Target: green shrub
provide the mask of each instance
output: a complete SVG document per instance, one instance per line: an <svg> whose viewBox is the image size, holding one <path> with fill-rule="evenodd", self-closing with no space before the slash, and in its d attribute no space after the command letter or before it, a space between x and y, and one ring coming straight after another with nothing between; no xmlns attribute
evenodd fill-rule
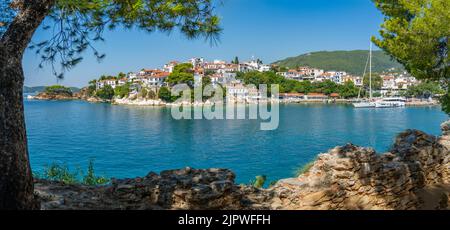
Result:
<svg viewBox="0 0 450 230"><path fill-rule="evenodd" d="M101 89L100 89L96 92L96 96L100 98L105 100L109 100L113 98L115 94L114 90L110 85L106 85L106 86Z"/></svg>
<svg viewBox="0 0 450 230"><path fill-rule="evenodd" d="M252 183L254 187L259 188L260 188L264 187L265 181L266 183L267 177L264 175L259 175L261 176L256 176L255 179L256 180Z"/></svg>
<svg viewBox="0 0 450 230"><path fill-rule="evenodd" d="M42 178L45 179L62 182L66 184L75 184L77 181L78 174L76 171L75 173L71 172L70 171L67 166L63 165L59 165L55 163L51 165L46 167L42 175Z"/></svg>
<svg viewBox="0 0 450 230"><path fill-rule="evenodd" d="M166 87L161 87L158 94L158 97L162 100L166 102L173 102L178 98L171 95L171 91Z"/></svg>
<svg viewBox="0 0 450 230"><path fill-rule="evenodd" d="M89 85L87 88L87 92L88 96L94 96L96 91L96 86L94 85Z"/></svg>
<svg viewBox="0 0 450 230"><path fill-rule="evenodd" d="M130 85L131 87L130 83L126 83L126 84L121 86L117 86L114 90L114 95L120 98L124 98L124 97L128 96L131 90L130 89Z"/></svg>
<svg viewBox="0 0 450 230"><path fill-rule="evenodd" d="M45 88L45 92L48 93L65 93L72 94L72 90L69 88L64 86L58 85L52 85L54 86L49 86Z"/></svg>
<svg viewBox="0 0 450 230"><path fill-rule="evenodd" d="M95 175L94 166L92 161L90 161L88 166L88 170L86 175L85 175L83 179L83 183L87 185L98 185L105 184L109 183L109 179L105 177L101 176L97 176Z"/></svg>
<svg viewBox="0 0 450 230"><path fill-rule="evenodd" d="M149 90L147 96L147 98L151 99L155 99L157 95L156 94L153 90Z"/></svg>
<svg viewBox="0 0 450 230"><path fill-rule="evenodd" d="M41 173L33 173L33 177L43 179L62 182L66 184L74 184L97 185L103 185L109 183L111 180L103 176L96 176L95 174L94 165L93 161L90 161L88 167L86 175L84 175L79 169L75 172L71 172L66 165L61 165L54 163L49 166L45 167L44 171Z"/></svg>

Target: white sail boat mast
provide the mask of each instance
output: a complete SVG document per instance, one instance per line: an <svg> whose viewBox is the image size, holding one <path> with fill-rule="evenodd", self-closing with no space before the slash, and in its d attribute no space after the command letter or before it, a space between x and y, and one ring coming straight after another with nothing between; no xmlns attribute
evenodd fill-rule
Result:
<svg viewBox="0 0 450 230"><path fill-rule="evenodd" d="M372 44L373 46L372 41L370 44L370 49L368 61L369 63L369 91L370 89L369 101L359 101L352 104L356 108L394 108L405 107L406 105L406 99L404 98L399 97L393 98L384 98L378 99L375 101L373 100L372 79ZM366 66L363 77L364 76L367 68L367 63L366 61ZM360 94L357 98L359 99Z"/></svg>
<svg viewBox="0 0 450 230"><path fill-rule="evenodd" d="M372 91L372 42L370 42L370 49L369 66L369 87L370 95L370 99L371 101L373 96Z"/></svg>
<svg viewBox="0 0 450 230"><path fill-rule="evenodd" d="M364 83L364 77L366 76L368 65L369 65L370 53L369 53L366 60L364 71L362 77L363 75L362 79L363 84ZM363 86L359 87L358 97L358 101L360 100L361 96L361 92L364 87L364 84L361 85Z"/></svg>
<svg viewBox="0 0 450 230"><path fill-rule="evenodd" d="M364 83L364 79L366 75L367 66L369 65L369 95L369 100L367 101L359 101L360 96L361 94L361 90L364 86L364 84L363 85L360 89L360 91L358 97L358 102L354 103L353 104L354 107L359 108L374 108L376 107L376 103L372 100L373 95L372 88L372 41L370 44L370 49L369 56L367 60L363 75L363 83Z"/></svg>

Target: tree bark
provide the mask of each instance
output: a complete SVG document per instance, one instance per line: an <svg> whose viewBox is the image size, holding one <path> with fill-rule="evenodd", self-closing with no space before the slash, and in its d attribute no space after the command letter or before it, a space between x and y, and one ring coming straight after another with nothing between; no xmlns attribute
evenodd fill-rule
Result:
<svg viewBox="0 0 450 230"><path fill-rule="evenodd" d="M28 153L26 130L24 117L23 94L24 75L22 67L22 60L23 54L29 43L32 36L50 10L54 3L54 0L19 0L14 2L18 12L15 18L3 36L0 41L0 209L39 209L39 203L34 196L34 188Z"/></svg>

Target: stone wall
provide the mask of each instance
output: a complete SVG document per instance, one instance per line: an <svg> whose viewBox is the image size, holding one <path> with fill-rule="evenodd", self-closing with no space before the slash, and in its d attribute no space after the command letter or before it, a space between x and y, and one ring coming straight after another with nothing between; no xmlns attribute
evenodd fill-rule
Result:
<svg viewBox="0 0 450 230"><path fill-rule="evenodd" d="M111 185L98 187L78 185L67 185L57 182L37 180L35 184L36 193L41 199L42 209L203 209L287 209L291 210L330 209L398 209L402 210L427 208L428 209L449 209L450 177L450 121L442 125L443 135L438 138L416 130L408 130L398 136L390 152L378 155L373 149L358 147L350 144L330 150L327 154L320 154L310 169L304 174L297 178L284 179L269 189L258 189L248 186L239 186L234 183L235 176L231 171L224 169L197 170L189 168L179 170L165 171L160 174L151 173L145 177L112 181Z"/></svg>

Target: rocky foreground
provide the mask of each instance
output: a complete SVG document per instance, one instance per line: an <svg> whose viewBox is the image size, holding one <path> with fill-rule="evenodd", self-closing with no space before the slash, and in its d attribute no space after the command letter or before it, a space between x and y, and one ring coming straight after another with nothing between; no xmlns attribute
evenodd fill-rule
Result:
<svg viewBox="0 0 450 230"><path fill-rule="evenodd" d="M355 146L350 144L330 150L328 153L320 154L310 169L300 177L281 180L269 189L257 189L250 186L235 185L235 174L229 170L223 169L198 170L189 168L179 170L165 171L159 174L151 173L142 178L115 180L108 186L92 187L80 185L67 185L57 182L37 180L35 184L35 192L41 200L41 209L112 209L116 210L139 209L185 209L256 210L260 209L293 210L400 210L426 209L450 209L450 121L442 125L442 137L435 137L416 130L408 130L398 136L390 152L378 155L373 149Z"/></svg>

